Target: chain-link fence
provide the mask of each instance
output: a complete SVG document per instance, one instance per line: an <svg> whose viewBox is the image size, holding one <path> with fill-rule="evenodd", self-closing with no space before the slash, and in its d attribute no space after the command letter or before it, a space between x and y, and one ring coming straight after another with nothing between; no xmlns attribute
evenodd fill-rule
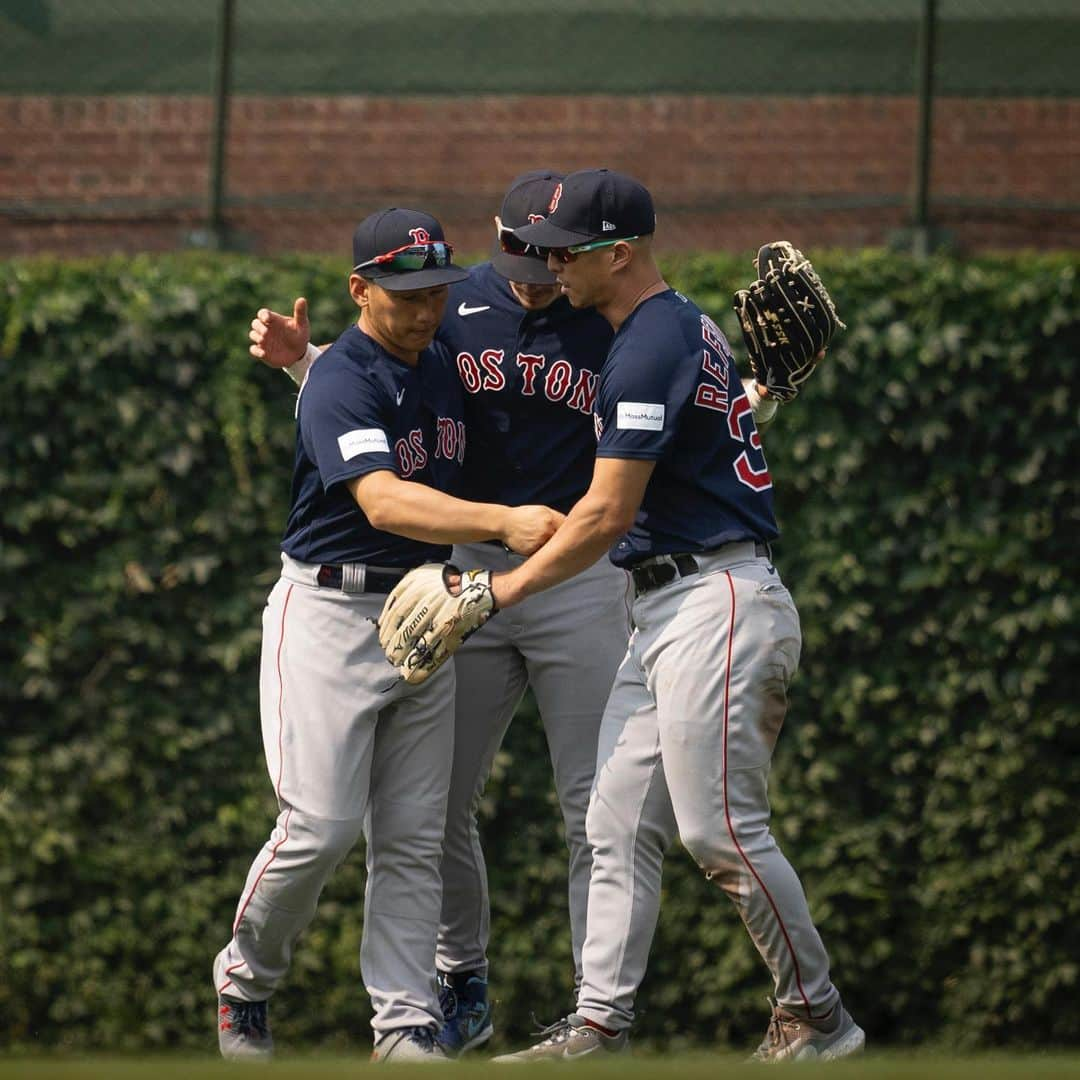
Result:
<svg viewBox="0 0 1080 1080"><path fill-rule="evenodd" d="M62 247L166 247L197 237L260 247L336 247L339 226L379 204L411 197L454 219L485 220L506 181L527 167L608 164L642 176L677 225L668 236L676 246L744 245L744 233L818 216L822 242L880 243L906 224L926 225L932 217L970 243L1080 243L1080 5L1074 0L554 0L365 0L187 0L0 0L0 253ZM919 112L920 88L936 108Z"/></svg>
<svg viewBox="0 0 1080 1080"><path fill-rule="evenodd" d="M696 93L721 94L910 93L913 87L915 46L924 0L545 0L364 0L239 0L235 3L234 90L241 94L405 94ZM161 0L5 0L0 5L0 92L8 94L196 94L209 92L221 0L191 0L181 5ZM938 0L940 39L938 90L945 95L1075 95L1080 93L1080 6L1073 0Z"/></svg>

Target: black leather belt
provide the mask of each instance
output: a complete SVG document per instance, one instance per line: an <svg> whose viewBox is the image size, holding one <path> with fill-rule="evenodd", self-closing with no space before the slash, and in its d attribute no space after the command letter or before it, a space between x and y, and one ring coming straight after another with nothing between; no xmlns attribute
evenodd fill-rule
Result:
<svg viewBox="0 0 1080 1080"><path fill-rule="evenodd" d="M698 573L700 569L698 561L693 555L682 553L668 556L668 560L637 566L631 569L631 575L634 585L635 595L640 595L670 583L676 579ZM768 545L756 542L754 549L755 557L771 557ZM718 552L703 552L701 556L707 556Z"/></svg>
<svg viewBox="0 0 1080 1080"><path fill-rule="evenodd" d="M408 571L403 569L399 571L386 569L378 570L367 568L364 575L364 586L362 590L355 590L370 593L390 593ZM343 581L343 568L339 565L324 565L320 566L317 576L317 581L320 587L341 589Z"/></svg>

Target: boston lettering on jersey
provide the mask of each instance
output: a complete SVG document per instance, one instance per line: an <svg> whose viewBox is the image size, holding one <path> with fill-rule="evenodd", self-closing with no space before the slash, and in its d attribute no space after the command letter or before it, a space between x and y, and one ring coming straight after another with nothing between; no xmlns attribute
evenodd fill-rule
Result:
<svg viewBox="0 0 1080 1080"><path fill-rule="evenodd" d="M421 353L418 367L412 368L392 356L356 326L350 327L312 368L298 401L298 426L291 508L281 548L294 559L315 564L361 562L390 567L410 567L449 557L449 547L424 543L374 529L349 492L345 482L376 470L389 469L406 479L425 483L457 495L466 448L462 392L449 353L438 343Z"/></svg>
<svg viewBox="0 0 1080 1080"><path fill-rule="evenodd" d="M515 505L540 502L565 512L590 486L595 450L592 415L599 382L599 371L612 337L610 325L593 310L575 311L563 297L541 311L526 311L515 298L506 281L487 262L471 269L469 280L451 286L449 303L437 339L450 349L463 388L468 439L462 494L469 499Z"/></svg>
<svg viewBox="0 0 1080 1080"><path fill-rule="evenodd" d="M770 541L778 535L772 507L771 484L759 434L728 343L715 323L688 299L670 289L642 303L621 326L614 339L601 378L596 407L597 456L657 462L631 530L611 548L612 562L627 567L655 555L707 551L738 540Z"/></svg>

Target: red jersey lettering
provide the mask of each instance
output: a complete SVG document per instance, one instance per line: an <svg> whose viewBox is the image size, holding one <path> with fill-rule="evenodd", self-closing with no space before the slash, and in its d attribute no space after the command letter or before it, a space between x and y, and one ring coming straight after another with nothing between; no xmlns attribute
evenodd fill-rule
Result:
<svg viewBox="0 0 1080 1080"><path fill-rule="evenodd" d="M730 352L722 333L713 321L707 315L701 314L702 336L706 346L702 351L702 365L703 373L716 382L704 381L698 385L693 402L698 406L720 412L727 412L729 397L728 388Z"/></svg>
<svg viewBox="0 0 1080 1080"><path fill-rule="evenodd" d="M554 362L548 370L545 380L544 389L546 397L552 401L561 401L567 394L573 375L573 369L567 361L561 359Z"/></svg>
<svg viewBox="0 0 1080 1080"><path fill-rule="evenodd" d="M708 315L701 314L702 335L704 340L715 352L722 356L729 356L729 350L722 332L713 320Z"/></svg>
<svg viewBox="0 0 1080 1080"><path fill-rule="evenodd" d="M456 359L459 376L465 389L470 393L479 393L483 380L479 365L474 357L469 352L460 352Z"/></svg>
<svg viewBox="0 0 1080 1080"><path fill-rule="evenodd" d="M394 449L398 460L399 474L403 479L407 479L427 464L427 454L423 446L422 430L414 428L407 436L396 441Z"/></svg>
<svg viewBox="0 0 1080 1080"><path fill-rule="evenodd" d="M486 349L480 354L479 363L483 370L482 385L482 390L499 391L506 387L506 379L502 371L501 366L504 356L504 350Z"/></svg>
<svg viewBox="0 0 1080 1080"><path fill-rule="evenodd" d="M721 389L703 381L697 388L694 403L699 406L723 413L728 410L728 394L726 389Z"/></svg>
<svg viewBox="0 0 1080 1080"><path fill-rule="evenodd" d="M419 470L426 466L428 459L427 453L424 447L422 431L419 429L413 429L408 436L408 440L414 456L414 470Z"/></svg>
<svg viewBox="0 0 1080 1080"><path fill-rule="evenodd" d="M449 461L457 460L460 464L464 460L465 426L462 421L456 421L452 418L438 417L437 422L438 438L436 456Z"/></svg>
<svg viewBox="0 0 1080 1080"><path fill-rule="evenodd" d="M586 415L592 413L598 387L598 376L587 369L581 369L576 383L567 403L569 407L576 409Z"/></svg>
<svg viewBox="0 0 1080 1080"><path fill-rule="evenodd" d="M545 357L540 355L518 353L516 363L522 371L523 376L522 395L527 396L532 396L536 393L534 384L537 371L543 368L545 363Z"/></svg>

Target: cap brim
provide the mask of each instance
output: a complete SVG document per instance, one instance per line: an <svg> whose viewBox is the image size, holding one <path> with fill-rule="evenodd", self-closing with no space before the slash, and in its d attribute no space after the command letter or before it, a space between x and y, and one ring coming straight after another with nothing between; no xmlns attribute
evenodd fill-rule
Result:
<svg viewBox="0 0 1080 1080"><path fill-rule="evenodd" d="M557 276L546 268L546 260L535 256L523 256L506 253L496 244L490 261L495 272L509 281L527 284L554 284Z"/></svg>
<svg viewBox="0 0 1080 1080"><path fill-rule="evenodd" d="M596 238L594 234L567 230L551 223L549 218L514 230L514 235L521 240L542 248L563 247L588 242Z"/></svg>
<svg viewBox="0 0 1080 1080"><path fill-rule="evenodd" d="M468 270L455 266L433 268L376 275L361 274L366 278L388 291L409 291L448 285L465 280L469 277Z"/></svg>

